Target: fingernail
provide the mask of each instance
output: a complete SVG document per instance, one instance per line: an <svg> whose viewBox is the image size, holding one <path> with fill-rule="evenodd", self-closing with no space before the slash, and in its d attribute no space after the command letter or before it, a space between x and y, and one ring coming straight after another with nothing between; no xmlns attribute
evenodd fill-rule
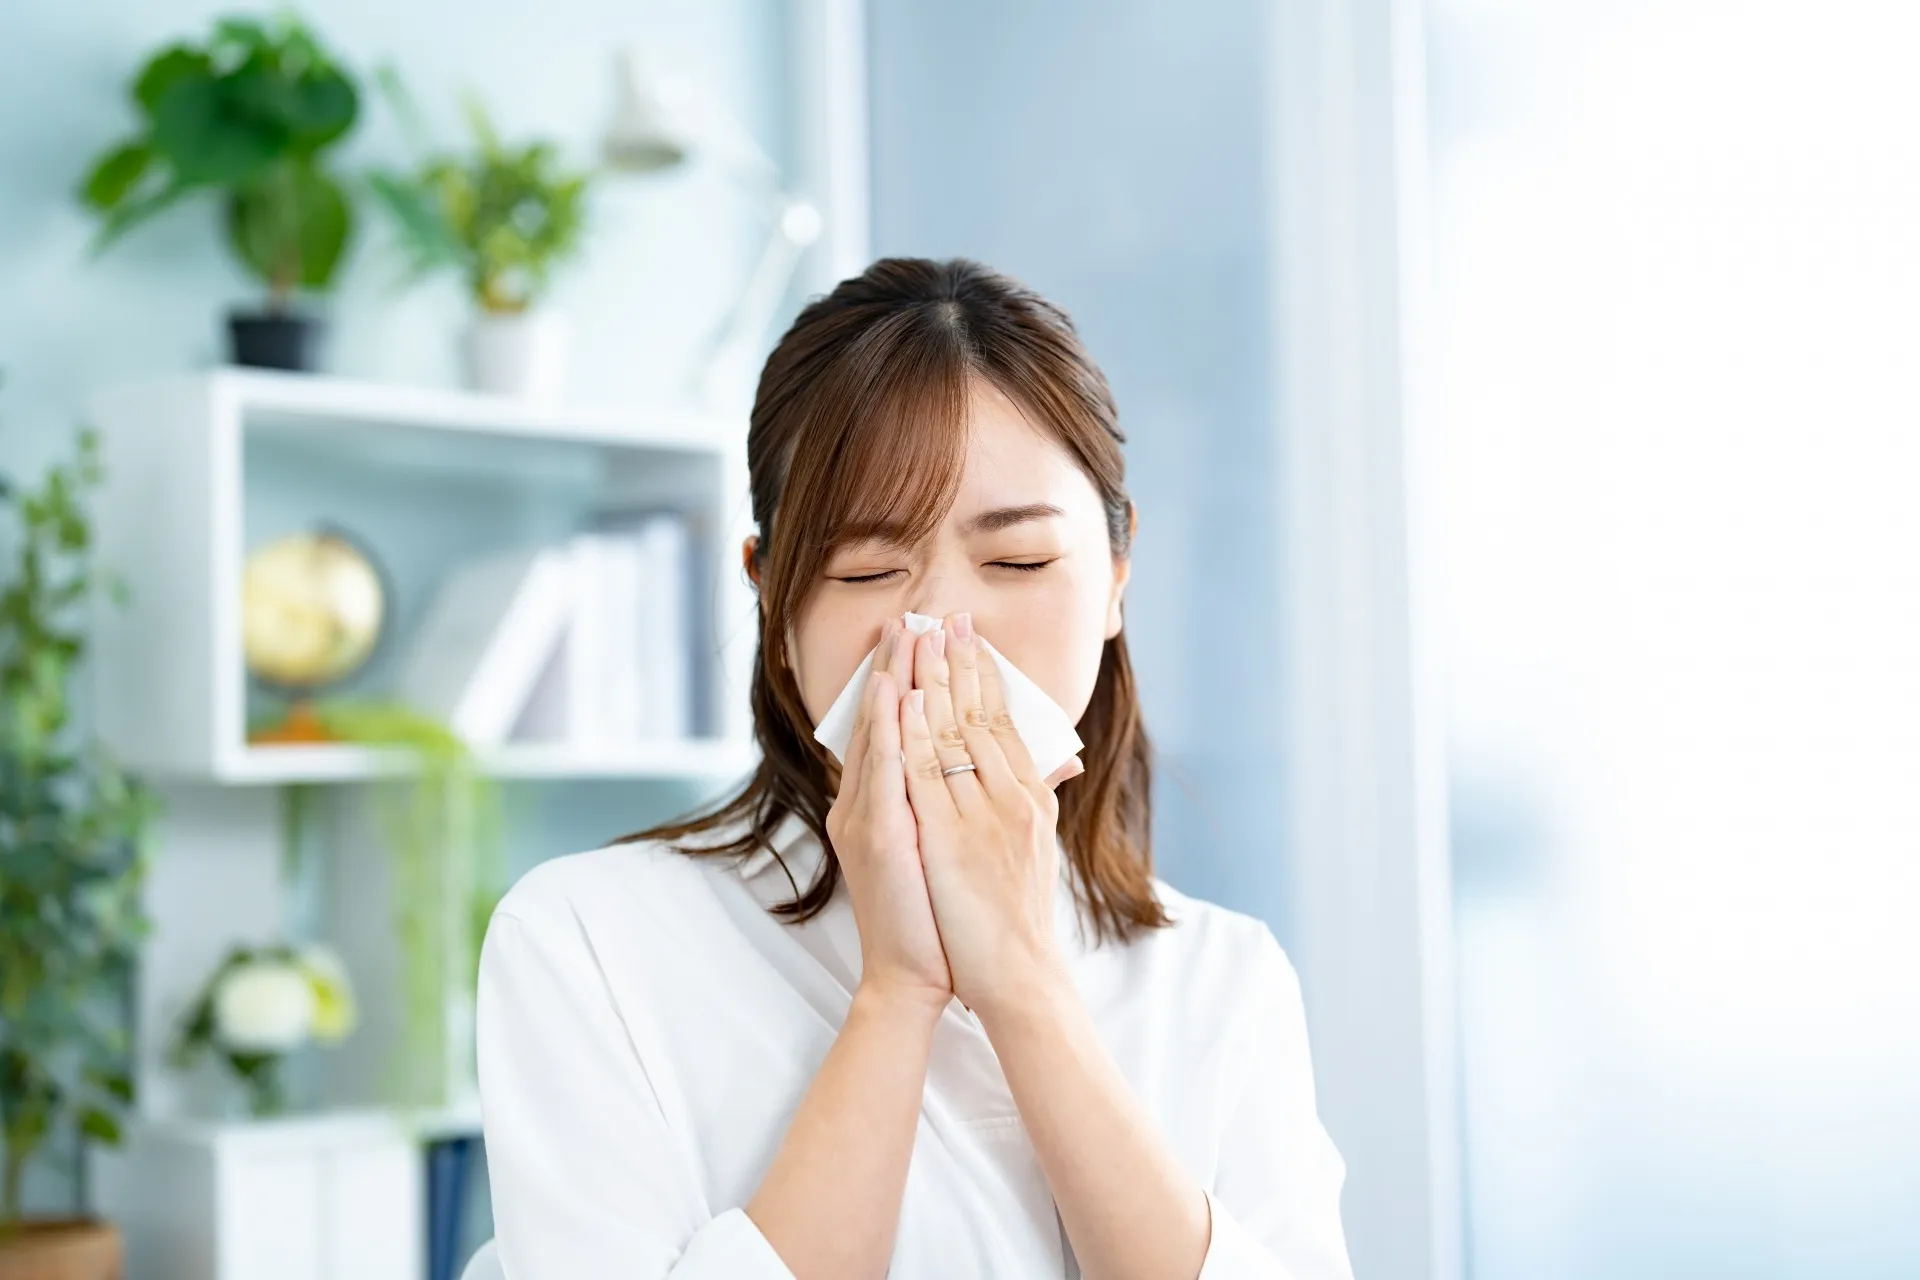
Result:
<svg viewBox="0 0 1920 1280"><path fill-rule="evenodd" d="M915 714L922 714L924 710L924 691L916 688L908 696L907 700L911 711Z"/></svg>
<svg viewBox="0 0 1920 1280"><path fill-rule="evenodd" d="M1085 773L1086 769L1083 763L1076 757L1072 762L1074 767L1068 777L1076 777Z"/></svg>
<svg viewBox="0 0 1920 1280"><path fill-rule="evenodd" d="M973 636L972 623L970 613L962 613L953 615L952 620L954 634L961 640L970 640Z"/></svg>
<svg viewBox="0 0 1920 1280"><path fill-rule="evenodd" d="M936 630L931 633L930 644L935 656L944 658L946 643L946 634L944 630Z"/></svg>

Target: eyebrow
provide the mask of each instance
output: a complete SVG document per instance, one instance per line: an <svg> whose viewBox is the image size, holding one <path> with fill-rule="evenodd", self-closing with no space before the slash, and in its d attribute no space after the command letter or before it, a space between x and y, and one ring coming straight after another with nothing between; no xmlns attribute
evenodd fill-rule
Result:
<svg viewBox="0 0 1920 1280"><path fill-rule="evenodd" d="M998 508L981 513L968 520L962 529L962 533L968 535L998 531L1021 523L1063 516L1066 512L1061 508L1048 502Z"/></svg>
<svg viewBox="0 0 1920 1280"><path fill-rule="evenodd" d="M974 515L962 526L961 533L966 536L995 532L1023 523L1064 516L1065 510L1051 503L1035 503L994 509ZM907 541L907 527L903 522L881 520L852 523L840 529L834 541L842 546L870 541L903 546Z"/></svg>

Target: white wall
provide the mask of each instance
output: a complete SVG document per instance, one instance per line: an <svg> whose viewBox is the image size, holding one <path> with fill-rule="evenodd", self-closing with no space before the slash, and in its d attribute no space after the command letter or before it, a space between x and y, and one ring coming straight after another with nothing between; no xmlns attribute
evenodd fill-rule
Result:
<svg viewBox="0 0 1920 1280"><path fill-rule="evenodd" d="M217 210L209 200L182 204L94 261L86 251L93 224L72 196L94 157L135 122L124 88L147 54L171 39L203 36L214 18L237 7L205 0L100 0L91 4L8 4L0 18L0 262L0 425L0 467L32 470L63 442L90 387L213 362L224 352L223 309L256 296L216 236ZM786 7L775 0L557 0L535 12L523 5L445 0L318 0L300 7L313 28L363 77L363 123L340 156L348 174L405 156L391 111L369 83L373 67L391 59L451 144L465 140L456 95L469 88L482 96L507 134L556 137L584 162L613 105L613 49L637 41L661 66L689 74L778 157L790 153ZM575 320L578 398L595 402L651 399L674 385L682 359L721 313L756 244L755 210L714 166L605 186L594 206L594 230L587 254L562 280L555 299ZM337 372L445 384L457 379L454 339L464 304L448 280L407 292L396 287L401 265L377 210L367 206L358 245L327 308L335 324L329 364Z"/></svg>

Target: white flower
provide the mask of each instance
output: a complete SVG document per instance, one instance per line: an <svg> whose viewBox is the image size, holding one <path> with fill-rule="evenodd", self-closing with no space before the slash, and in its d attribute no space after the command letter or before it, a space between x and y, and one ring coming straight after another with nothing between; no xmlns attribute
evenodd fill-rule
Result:
<svg viewBox="0 0 1920 1280"><path fill-rule="evenodd" d="M230 1051L258 1053L282 1053L298 1047L308 1036L314 1018L314 997L311 984L299 966L265 959L236 965L220 982L215 993L216 1039Z"/></svg>
<svg viewBox="0 0 1920 1280"><path fill-rule="evenodd" d="M303 949L299 961L313 992L314 1010L311 1030L316 1039L329 1043L339 1041L352 1032L357 1022L357 1009L352 985L344 964L330 948L316 944Z"/></svg>

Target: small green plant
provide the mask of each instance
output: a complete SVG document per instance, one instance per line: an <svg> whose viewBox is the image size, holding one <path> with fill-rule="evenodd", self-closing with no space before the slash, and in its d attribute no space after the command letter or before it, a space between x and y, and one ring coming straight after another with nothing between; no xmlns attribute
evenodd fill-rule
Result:
<svg viewBox="0 0 1920 1280"><path fill-rule="evenodd" d="M441 152L423 156L411 172L382 172L371 175L370 186L394 217L415 277L451 269L459 274L477 307L491 314L512 314L524 311L542 297L555 267L577 252L582 238L591 172L566 167L555 144L541 140L513 147L502 141L479 100L468 97L464 107L476 148L468 153ZM379 75L419 153L424 132L397 77L388 69Z"/></svg>
<svg viewBox="0 0 1920 1280"><path fill-rule="evenodd" d="M287 1100L282 1068L287 1055L309 1042L337 1043L353 1031L358 1018L351 982L337 956L322 946L234 945L210 975L179 1025L169 1051L169 1065L186 1069L207 1054L218 1055L245 1086L251 1113L261 1118L285 1111Z"/></svg>
<svg viewBox="0 0 1920 1280"><path fill-rule="evenodd" d="M445 1104L448 1074L464 1072L471 1064L451 1064L452 1055L465 1049L448 1041L448 1001L473 999L480 941L504 886L501 832L503 808L498 783L480 769L466 743L439 721L405 705L385 699L345 696L317 701L313 710L331 740L406 752L418 763L418 775L398 774L381 782L380 814L393 859L396 926L401 946L403 1027L399 1058L391 1065L389 1093L399 1103L426 1106ZM294 829L285 838L295 847L302 839ZM305 806L293 796L295 814Z"/></svg>
<svg viewBox="0 0 1920 1280"><path fill-rule="evenodd" d="M119 769L95 743L76 750L71 715L71 683L86 650L85 608L97 588L124 599L122 584L94 568L86 494L103 476L96 434L83 429L75 462L51 467L41 488L15 491L0 478L0 504L18 513L19 538L0 590L0 1146L0 1238L19 1225L24 1168L47 1141L63 1132L114 1145L120 1138L120 1118L133 1101L126 1003L140 943L149 928L140 901L147 834L159 806L150 792Z"/></svg>
<svg viewBox="0 0 1920 1280"><path fill-rule="evenodd" d="M82 184L81 200L103 218L95 247L103 248L132 228L196 191L222 193L227 243L246 269L266 285L274 310L282 310L296 289L323 291L330 286L353 230L353 209L343 188L327 170L328 153L348 134L357 119L359 96L355 80L324 51L310 31L289 14L267 23L239 16L218 21L205 44L176 43L155 54L138 73L129 90L142 119L137 132L100 155Z"/></svg>

